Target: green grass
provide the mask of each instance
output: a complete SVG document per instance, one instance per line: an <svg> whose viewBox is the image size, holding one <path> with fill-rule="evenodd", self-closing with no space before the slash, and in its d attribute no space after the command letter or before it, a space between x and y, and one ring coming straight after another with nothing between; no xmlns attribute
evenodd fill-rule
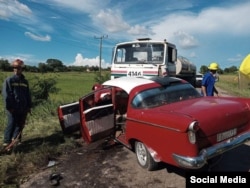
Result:
<svg viewBox="0 0 250 188"><path fill-rule="evenodd" d="M15 151L8 155L4 155L0 156L1 160L0 167L0 187L12 187L19 184L31 173L33 173L38 169L47 165L50 158L56 158L68 150L68 148L74 148L78 145L71 138L63 135L59 123L57 115L57 108L60 104L64 104L76 101L82 96L90 91L91 91L92 86L95 82L95 73L50 73L46 74L34 73L24 73L27 79L29 80L31 89L36 79L43 78L51 78L57 81L56 87L60 89L58 93L50 95L49 99L47 102L33 108L31 115L28 115L27 121L23 133L23 144L16 147ZM6 115L4 109L2 95L0 97L0 107L1 105L0 114L0 139L2 144L3 136L3 132L6 125ZM13 73L1 73L1 83L8 76Z"/></svg>
<svg viewBox="0 0 250 188"><path fill-rule="evenodd" d="M240 78L238 75L234 74L235 75L220 75L219 80L220 81L216 82L216 86L224 90L225 90L232 95L242 97L250 97L250 79L248 79L242 76Z"/></svg>
<svg viewBox="0 0 250 188"><path fill-rule="evenodd" d="M34 73L24 73L30 82L31 87L37 78L51 78L57 81L56 87L60 89L59 93L51 94L48 101L32 109L32 114L28 116L27 122L23 134L23 143L20 147L18 146L13 154L0 156L1 160L0 165L0 187L13 187L26 180L29 175L46 166L50 158L56 158L73 148L78 147L78 144L72 139L62 134L57 115L57 109L58 105L77 101L82 96L90 91L91 91L92 86L95 82L95 73L78 72L70 73L50 73L46 74ZM216 86L229 92L230 94L240 96L250 97L249 87L239 89L239 86L236 75L221 75L219 82L216 83ZM0 139L3 140L3 133L6 122L6 115L4 111L2 96L0 96L0 107L1 105L0 114ZM12 74L11 72L7 73L1 71L0 81L3 81L6 76Z"/></svg>
<svg viewBox="0 0 250 188"><path fill-rule="evenodd" d="M56 76L56 81L58 82L57 86L60 90L58 94L52 94L50 98L52 99L50 100L70 102L78 100L79 98L90 91L94 83L95 83L94 78L95 74L91 73L85 73L87 72L83 73L57 73Z"/></svg>

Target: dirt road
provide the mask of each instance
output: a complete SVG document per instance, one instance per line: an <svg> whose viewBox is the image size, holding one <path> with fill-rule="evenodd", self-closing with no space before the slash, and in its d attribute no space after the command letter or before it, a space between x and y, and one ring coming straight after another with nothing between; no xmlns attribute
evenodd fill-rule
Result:
<svg viewBox="0 0 250 188"><path fill-rule="evenodd" d="M43 170L36 174L29 177L29 180L19 187L24 188L46 188L55 181L50 181L49 178L52 173L60 174L62 178L59 182L61 188L79 188L77 187L91 188L95 187L102 188L147 188L151 187L158 188L185 188L185 171L178 168L176 168L163 164L160 166L159 170L149 172L141 168L137 163L135 154L120 145L113 146L107 149L103 149L103 141L98 142L90 145L83 144L83 147L77 149L57 160L58 164L50 168ZM250 171L250 141L248 143L237 148L234 151L230 151L225 154L214 164L201 170L202 171Z"/></svg>

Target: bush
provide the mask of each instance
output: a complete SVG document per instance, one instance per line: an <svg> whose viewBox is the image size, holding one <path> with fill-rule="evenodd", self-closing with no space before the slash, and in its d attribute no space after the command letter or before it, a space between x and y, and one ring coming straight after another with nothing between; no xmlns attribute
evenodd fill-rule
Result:
<svg viewBox="0 0 250 188"><path fill-rule="evenodd" d="M37 78L30 89L31 91L31 93L33 105L37 105L42 102L48 100L50 94L53 93L58 93L59 89L57 88L56 87L56 83L57 83L55 79L51 78L43 78L35 77Z"/></svg>

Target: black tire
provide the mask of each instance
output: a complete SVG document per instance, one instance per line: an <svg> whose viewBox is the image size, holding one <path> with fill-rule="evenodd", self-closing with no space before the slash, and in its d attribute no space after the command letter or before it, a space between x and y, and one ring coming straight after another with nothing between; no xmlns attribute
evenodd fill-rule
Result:
<svg viewBox="0 0 250 188"><path fill-rule="evenodd" d="M158 165L158 163L154 161L154 160L146 147L142 142L137 141L136 143L135 141L135 151L137 159L138 164L143 168L149 170L147 171L151 171L157 169Z"/></svg>

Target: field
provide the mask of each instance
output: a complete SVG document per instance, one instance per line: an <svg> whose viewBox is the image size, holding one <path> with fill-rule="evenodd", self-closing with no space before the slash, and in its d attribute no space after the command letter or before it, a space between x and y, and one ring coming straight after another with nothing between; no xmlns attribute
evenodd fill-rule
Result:
<svg viewBox="0 0 250 188"><path fill-rule="evenodd" d="M0 165L0 188L9 185L16 185L20 182L25 181L25 176L36 171L36 169L46 166L50 158L54 158L71 148L77 147L70 137L68 138L63 136L61 130L57 116L57 108L60 104L64 104L76 101L82 96L91 90L92 86L95 82L95 73L50 73L46 74L28 73L24 73L27 79L29 80L31 89L36 79L41 79L48 78L55 79L57 83L56 86L60 92L51 94L47 102L33 108L31 114L28 116L25 128L23 132L23 144L16 147L16 151L9 155L4 155L0 156L1 160ZM3 137L3 133L6 123L6 116L3 105L2 94L0 97L0 134L0 142L2 145ZM3 83L4 78L13 73L1 73L0 81Z"/></svg>
<svg viewBox="0 0 250 188"><path fill-rule="evenodd" d="M225 90L232 95L237 96L246 97L250 97L250 79L248 79L245 77L234 74L235 75L220 75L219 80L216 84L216 87L218 87L224 90Z"/></svg>
<svg viewBox="0 0 250 188"><path fill-rule="evenodd" d="M0 187L4 187L17 185L21 182L25 182L29 175L46 166L51 159L56 158L66 152L68 152L72 149L78 147L78 145L72 137L67 137L62 134L58 119L57 118L57 107L61 104L71 103L78 100L82 96L91 90L92 86L95 82L95 73L89 73L84 72L80 73L50 73L46 74L30 73L25 73L26 76L30 81L31 88L36 79L43 78L48 78L55 79L57 82L56 86L60 92L51 94L48 101L32 109L32 114L28 116L26 126L23 135L23 144L15 148L15 151L8 155L4 155L0 156L1 160L0 165L1 170L0 173ZM235 75L221 75L219 81L215 85L233 95L237 96L250 97L248 85L244 88L239 89L238 77ZM0 110L0 139L3 140L3 133L6 122L2 97L1 95L0 100L1 109ZM8 75L13 73L1 73L0 82Z"/></svg>

